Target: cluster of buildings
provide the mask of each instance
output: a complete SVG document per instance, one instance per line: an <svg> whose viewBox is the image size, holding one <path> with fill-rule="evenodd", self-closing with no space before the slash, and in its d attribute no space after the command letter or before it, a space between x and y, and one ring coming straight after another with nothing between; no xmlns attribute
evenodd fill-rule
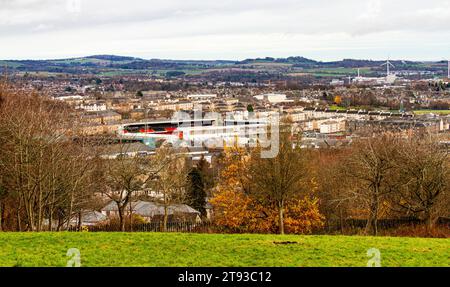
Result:
<svg viewBox="0 0 450 287"><path fill-rule="evenodd" d="M436 102L443 103L450 103L450 95L446 93L433 93L431 89L415 88L412 83L407 86L393 86L400 82L396 74L388 71L385 77L375 78L365 77L360 74L350 79L351 83L362 84L363 88L351 87L334 87L330 89L306 88L300 91L275 91L273 86L256 85L252 87L248 86L225 84L221 86L197 83L201 88L171 91L163 90L152 90L136 92L128 92L124 80L100 80L76 80L78 86L74 86L74 80L36 80L31 83L45 90L56 99L65 102L76 109L81 119L80 130L87 136L108 135L128 140L136 140L151 149L155 149L160 143L166 141L170 143L192 148L212 149L236 142L247 145L255 142L255 137L262 136L271 124L271 114L278 114L280 118L290 118L296 131L303 134L305 141L315 142L311 147L321 147L324 140L346 141L370 128L396 129L408 130L415 129L442 133L448 131L448 116L418 116L411 113L405 113L404 104L411 110L416 106L427 107ZM343 109L356 94L362 99L373 97L380 105L396 107L397 111L389 110ZM180 112L184 112L194 119L194 111L201 110L202 116L207 119L216 114L222 119L188 126L173 121L174 115ZM341 106L332 108L322 108L330 105L330 100L338 96L344 100ZM254 118L261 120L255 122ZM418 82L414 85L422 85ZM371 83L375 86L366 85Z"/></svg>
<svg viewBox="0 0 450 287"><path fill-rule="evenodd" d="M372 83L379 86L372 89L363 88L355 92L354 88L336 87L330 90L306 89L296 93L289 91L275 91L270 88L258 86L240 93L240 85L236 85L236 90L224 88L220 89L200 89L192 92L184 91L141 91L137 94L124 91L109 92L102 88L100 92L90 85L82 87L76 92L70 91L56 92L56 86L49 86L56 100L63 101L75 109L81 120L80 129L85 136L92 137L108 135L114 140L104 148L103 158L134 157L153 155L159 146L166 143L173 146L175 152L185 154L192 165L202 158L213 164L227 146L237 144L248 146L269 139L274 122L286 119L292 122L293 131L301 136L301 145L305 148L337 148L351 144L355 137L364 136L370 131L391 131L402 132L406 135L416 132L450 134L450 115L417 115L405 112L404 109L394 110L344 108L345 104L332 107L327 99L340 95L344 98L356 93L374 93L379 101L388 100L395 97L411 105L423 105L437 100L450 102L450 97L435 94L418 89L413 91L400 87L391 86L389 90L394 96L387 94L381 85L397 82L394 74L389 74L384 78L370 78L359 76L351 79L352 83L361 84ZM126 209L127 214L132 213L139 216L146 222L159 222L164 214L164 207L156 202L142 200L131 202ZM118 214L117 205L113 202L105 202L105 206L97 211L86 212L82 217L82 225L95 225L108 222ZM200 220L200 212L184 204L175 204L168 207L171 220L179 220L196 222ZM154 198L155 194L142 194L147 198ZM115 89L123 89L123 84L116 84ZM69 85L65 81L59 85ZM73 224L80 223L75 218ZM128 147L123 150L123 143Z"/></svg>
<svg viewBox="0 0 450 287"><path fill-rule="evenodd" d="M254 135L264 134L264 130L270 125L271 115L275 113L292 121L296 130L305 134L309 140L314 136L319 143L325 138L335 138L346 139L353 137L366 128L376 126L383 126L387 128L419 128L435 132L444 132L448 130L448 117L421 117L402 111L392 111L378 110L374 111L338 108L321 108L318 104L324 96L320 91L310 91L294 97L290 94L270 92L245 95L221 93L198 93L151 91L142 91L139 96L115 93L107 97L96 98L91 95L65 95L54 97L71 105L78 111L82 120L81 128L84 134L93 136L103 134L110 134L121 138L138 140L151 148L155 148L158 142L163 141L179 144L184 141L186 147L219 147L236 141L243 144L253 143ZM193 119L196 110L201 110L202 116L213 114L218 115L223 119L231 119L236 121L232 126L229 121L220 120L187 126L173 121L174 115L180 112L186 113ZM419 95L414 95L414 102L426 100ZM252 123L253 118L266 120ZM349 91L342 91L343 96ZM199 146L198 142L207 143ZM334 93L342 93L339 89ZM358 76L355 80L362 80Z"/></svg>

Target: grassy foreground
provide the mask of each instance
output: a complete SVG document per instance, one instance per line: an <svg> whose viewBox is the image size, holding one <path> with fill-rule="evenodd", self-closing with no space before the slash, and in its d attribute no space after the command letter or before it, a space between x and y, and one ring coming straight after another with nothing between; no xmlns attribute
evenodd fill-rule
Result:
<svg viewBox="0 0 450 287"><path fill-rule="evenodd" d="M368 260L367 249L376 248L381 251L381 266L450 266L450 239L397 238L381 237L311 236L244 235L177 234L150 233L0 233L0 266L66 266L68 258L66 254L69 248L78 248L81 253L81 266L196 266L243 266L247 267L254 266L366 266ZM294 244L278 244L286 241L295 242Z"/></svg>

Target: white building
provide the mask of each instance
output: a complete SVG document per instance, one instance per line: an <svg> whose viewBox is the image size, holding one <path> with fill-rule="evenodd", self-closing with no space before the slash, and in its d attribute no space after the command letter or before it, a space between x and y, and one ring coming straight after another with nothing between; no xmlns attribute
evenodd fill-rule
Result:
<svg viewBox="0 0 450 287"><path fill-rule="evenodd" d="M306 120L307 117L305 116L308 114L301 112L297 113L293 113L289 115L294 122L302 121Z"/></svg>
<svg viewBox="0 0 450 287"><path fill-rule="evenodd" d="M83 96L79 95L69 95L67 96L59 96L53 97L53 99L58 100L64 101L73 100L83 100L84 98Z"/></svg>
<svg viewBox="0 0 450 287"><path fill-rule="evenodd" d="M320 124L320 133L323 134L328 134L340 132L345 130L345 121L331 120L330 121L326 121Z"/></svg>
<svg viewBox="0 0 450 287"><path fill-rule="evenodd" d="M270 94L265 94L254 96L257 100L264 101L266 101L270 103L278 103L289 102L293 102L292 100L288 100L286 95L285 94L281 94L269 93Z"/></svg>
<svg viewBox="0 0 450 287"><path fill-rule="evenodd" d="M344 81L342 80L337 79L333 79L330 83L330 85L338 86L342 86L344 85Z"/></svg>
<svg viewBox="0 0 450 287"><path fill-rule="evenodd" d="M77 107L79 109L81 109L89 112L93 112L106 111L107 109L107 107L105 103L93 103L91 104L82 104Z"/></svg>
<svg viewBox="0 0 450 287"><path fill-rule="evenodd" d="M210 99L217 98L217 95L215 94L194 94L192 95L188 95L187 97L188 99L205 100Z"/></svg>
<svg viewBox="0 0 450 287"><path fill-rule="evenodd" d="M184 110L189 110L193 109L194 105L194 103L189 101L183 101L181 102L170 102L162 103L158 105L156 105L154 109L157 110L161 111L162 110L171 110L175 111Z"/></svg>

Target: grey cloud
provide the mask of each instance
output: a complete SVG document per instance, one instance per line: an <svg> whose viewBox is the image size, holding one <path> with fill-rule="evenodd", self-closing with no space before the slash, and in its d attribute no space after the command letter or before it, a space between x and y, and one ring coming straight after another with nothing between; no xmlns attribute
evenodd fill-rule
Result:
<svg viewBox="0 0 450 287"><path fill-rule="evenodd" d="M367 48L366 38L370 38L372 47L374 42L384 43L386 33L400 33L411 43L421 44L420 37L427 35L427 39L439 39L431 35L438 34L450 36L450 0L429 0L425 2L418 0L401 0L397 1L379 0L360 1L356 0L277 0L225 0L221 1L203 0L81 0L81 11L71 11L68 7L68 2L77 0L0 0L0 41L7 40L11 47L0 47L0 59L2 51L14 51L13 45L26 42L43 42L41 47L45 47L44 39L53 43L47 43L50 54L54 42L62 38L80 42L71 44L86 47L92 46L94 41L98 45L107 47L121 41L137 42L141 43L152 42L156 46L161 42L178 43L180 51L184 45L190 45L193 40L206 44L213 39L217 45L222 45L225 39L259 38L263 37L268 49L283 49L295 51L297 44L284 42L282 47L277 37L295 39L304 37L313 42L323 42L330 37L336 42L330 43L330 49L346 47L356 42L361 43L363 49ZM239 42L232 47L239 47ZM255 45L254 50L260 49Z"/></svg>
<svg viewBox="0 0 450 287"><path fill-rule="evenodd" d="M53 1L37 0L4 0L0 3L6 3L6 8L0 11L0 36L34 33L37 26L48 27L40 32L56 30L74 30L86 28L93 29L99 26L112 25L126 25L136 23L149 26L156 20L173 28L164 32L164 37L179 36L187 24L195 23L189 33L200 35L215 33L277 33L308 34L345 33L356 36L372 33L391 31L410 31L449 30L450 15L448 1L430 0L425 6L422 1L400 1L370 0L367 5L362 1L347 0L341 1L292 1L288 0L274 1L263 0L255 1L202 1L198 0L184 1L175 0L167 1L135 1L100 0L92 1L82 0L81 13L70 13L65 4L68 0ZM434 10L442 12L443 17L434 17L423 12ZM240 17L246 13L253 17L252 22L246 21L245 17ZM217 23L216 19L224 19Z"/></svg>

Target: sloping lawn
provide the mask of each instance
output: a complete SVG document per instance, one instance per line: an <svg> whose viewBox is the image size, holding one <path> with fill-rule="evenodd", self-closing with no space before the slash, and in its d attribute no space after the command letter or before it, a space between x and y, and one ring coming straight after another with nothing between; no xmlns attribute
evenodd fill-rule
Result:
<svg viewBox="0 0 450 287"><path fill-rule="evenodd" d="M0 266L66 266L69 258L66 254L69 248L80 249L82 266L176 266L180 267L191 266L267 267L276 266L367 266L367 249L376 248L381 251L381 266L450 266L450 239L395 238L385 237L303 236L253 235L180 234L174 233L87 233L0 233Z"/></svg>

